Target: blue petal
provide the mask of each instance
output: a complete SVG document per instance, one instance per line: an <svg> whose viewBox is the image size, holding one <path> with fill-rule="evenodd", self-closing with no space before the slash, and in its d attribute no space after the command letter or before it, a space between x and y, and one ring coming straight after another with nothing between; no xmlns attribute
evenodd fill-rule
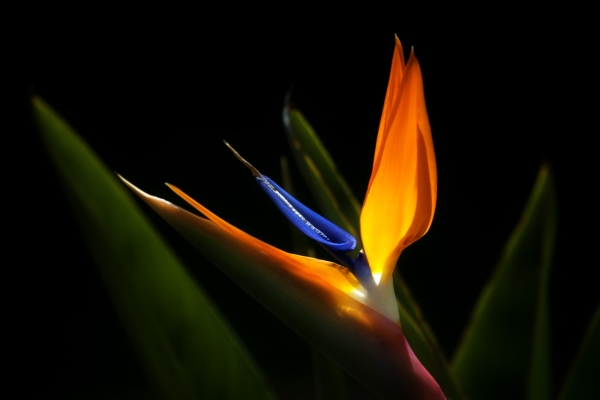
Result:
<svg viewBox="0 0 600 400"><path fill-rule="evenodd" d="M264 175L256 176L256 179L262 189L289 221L308 237L318 242L327 248L335 251L348 252L352 250L356 247L356 239L350 234L325 218L306 207L286 192L272 180Z"/></svg>
<svg viewBox="0 0 600 400"><path fill-rule="evenodd" d="M365 253L361 250L354 261L353 268L353 272L355 276L361 283L365 288L370 289L376 286L374 281L370 267Z"/></svg>

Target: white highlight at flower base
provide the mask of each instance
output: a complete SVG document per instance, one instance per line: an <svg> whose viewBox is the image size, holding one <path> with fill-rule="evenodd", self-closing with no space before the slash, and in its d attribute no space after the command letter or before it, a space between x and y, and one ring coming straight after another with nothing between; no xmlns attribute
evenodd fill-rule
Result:
<svg viewBox="0 0 600 400"><path fill-rule="evenodd" d="M380 281L381 281L382 273L380 272L373 274L373 278L376 285L379 285Z"/></svg>

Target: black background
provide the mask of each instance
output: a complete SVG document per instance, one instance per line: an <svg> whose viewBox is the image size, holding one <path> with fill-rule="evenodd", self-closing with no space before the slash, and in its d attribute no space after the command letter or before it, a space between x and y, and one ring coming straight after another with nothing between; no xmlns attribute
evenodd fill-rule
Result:
<svg viewBox="0 0 600 400"><path fill-rule="evenodd" d="M246 171L221 143L224 138L263 173L279 180L279 156L289 155L280 118L284 95L292 84L297 103L316 129L359 199L363 198L368 181L396 32L408 52L413 45L422 69L438 165L439 193L436 215L430 232L402 255L400 267L447 354L452 354L472 307L524 205L541 163L547 160L556 174L559 205L559 237L552 280L554 384L558 389L599 297L591 275L598 262L592 257L596 234L593 186L595 179L586 104L578 94L588 92L584 68L586 56L570 44L579 34L563 29L573 18L554 9L529 14L513 9L482 10L400 6L339 11L339 15L321 18L323 10L299 6L286 9L232 9L223 14L201 9L69 10L58 16L41 11L25 22L26 51L17 59L26 73L18 94L18 128L11 137L19 160L9 174L18 193L11 195L19 224L12 225L19 262L10 264L19 290L9 305L16 318L10 328L18 337L14 371L32 383L22 390L36 398L128 398L145 396L148 385L63 196L59 182L28 118L28 94L38 93L68 119L108 165L147 192L183 204L162 183L174 183L229 222L279 248L292 249L287 223L264 197ZM145 211L225 315L259 363L282 398L305 398L312 395L308 346L211 265L145 206ZM307 193L298 173L293 171L298 191ZM299 197L312 206L308 194Z"/></svg>

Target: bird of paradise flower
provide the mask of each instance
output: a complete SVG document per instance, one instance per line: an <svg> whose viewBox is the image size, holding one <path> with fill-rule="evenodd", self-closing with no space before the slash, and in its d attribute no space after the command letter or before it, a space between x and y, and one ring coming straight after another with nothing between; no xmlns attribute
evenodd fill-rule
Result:
<svg viewBox="0 0 600 400"><path fill-rule="evenodd" d="M333 359L349 373L375 392L387 397L401 395L414 399L446 399L437 383L413 353L402 331L391 276L402 250L425 234L432 222L437 197L437 172L430 127L425 104L420 66L413 51L405 64L401 42L396 38L391 71L377 139L372 172L360 217L360 234L364 248L354 259L347 254L356 246L356 238L295 200L273 181L259 172L234 151L240 160L251 169L260 186L289 220L305 234L318 242L342 264L287 253L257 239L226 222L174 186L168 186L208 219L198 217L166 201L146 194L123 178L125 183L168 222L243 288L313 345Z"/></svg>

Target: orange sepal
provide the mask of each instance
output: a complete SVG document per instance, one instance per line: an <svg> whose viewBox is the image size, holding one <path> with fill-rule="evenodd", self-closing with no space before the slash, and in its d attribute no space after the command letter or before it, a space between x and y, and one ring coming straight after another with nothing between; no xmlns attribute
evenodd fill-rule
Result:
<svg viewBox="0 0 600 400"><path fill-rule="evenodd" d="M375 280L384 284L389 280L401 251L426 233L431 224L435 207L437 192L437 173L430 126L425 105L423 85L420 67L413 50L405 66L401 44L397 38L383 112L380 124L372 173L361 215L361 237Z"/></svg>

